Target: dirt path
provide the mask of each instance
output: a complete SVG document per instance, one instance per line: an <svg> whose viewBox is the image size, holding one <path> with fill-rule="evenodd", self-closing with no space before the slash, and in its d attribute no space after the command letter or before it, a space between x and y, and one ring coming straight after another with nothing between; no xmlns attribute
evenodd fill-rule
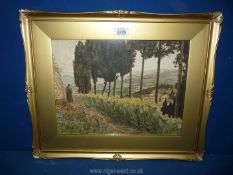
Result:
<svg viewBox="0 0 233 175"><path fill-rule="evenodd" d="M86 109L90 114L94 114L98 116L100 119L101 117L103 121L104 119L104 123L106 122L108 124L108 128L112 128L110 129L109 130L110 133L105 133L108 134L134 134L141 133L141 132L135 129L120 123L113 120L109 117L105 115L98 111L94 108L89 107L83 103L80 103L80 100L78 104L75 100L74 103L76 105L80 105L80 104L86 107Z"/></svg>
<svg viewBox="0 0 233 175"><path fill-rule="evenodd" d="M116 133L121 134L135 134L139 132L138 130L137 132L137 130L130 127L122 124L118 122L113 121L110 117L104 116L104 117L108 123L109 123L116 129Z"/></svg>

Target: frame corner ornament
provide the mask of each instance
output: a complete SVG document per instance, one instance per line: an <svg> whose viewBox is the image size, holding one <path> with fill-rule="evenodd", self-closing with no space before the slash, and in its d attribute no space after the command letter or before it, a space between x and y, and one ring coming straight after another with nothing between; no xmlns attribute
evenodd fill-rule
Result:
<svg viewBox="0 0 233 175"><path fill-rule="evenodd" d="M198 162L199 160L199 162L203 160L204 153L203 152L201 153L197 153L196 156Z"/></svg>
<svg viewBox="0 0 233 175"><path fill-rule="evenodd" d="M25 91L27 99L28 100L30 95L33 93L32 87L27 83L26 84Z"/></svg>
<svg viewBox="0 0 233 175"><path fill-rule="evenodd" d="M126 16L128 14L130 14L130 11L122 10L115 10L111 12L114 14L116 14L117 17L122 18Z"/></svg>
<svg viewBox="0 0 233 175"><path fill-rule="evenodd" d="M223 20L224 20L223 15L221 12L217 11L212 13L212 18L213 22L215 22L221 24L222 24Z"/></svg>
<svg viewBox="0 0 233 175"><path fill-rule="evenodd" d="M210 104L212 102L214 94L214 85L209 89L207 91L207 95L210 99Z"/></svg>
<svg viewBox="0 0 233 175"><path fill-rule="evenodd" d="M41 156L41 151L38 149L33 149L33 150L32 154L34 158L40 158Z"/></svg>
<svg viewBox="0 0 233 175"><path fill-rule="evenodd" d="M115 153L113 156L112 160L121 161L119 160L124 160L121 154L119 153Z"/></svg>
<svg viewBox="0 0 233 175"><path fill-rule="evenodd" d="M23 19L27 18L29 13L30 13L30 10L24 9L20 9L19 12L20 16L19 20L21 23Z"/></svg>

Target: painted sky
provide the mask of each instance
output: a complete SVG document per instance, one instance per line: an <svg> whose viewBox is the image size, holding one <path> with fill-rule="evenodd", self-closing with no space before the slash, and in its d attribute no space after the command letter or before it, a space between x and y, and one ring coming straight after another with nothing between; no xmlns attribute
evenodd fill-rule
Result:
<svg viewBox="0 0 233 175"><path fill-rule="evenodd" d="M52 48L54 60L57 64L58 66L61 70L62 78L64 75L68 75L73 77L73 64L75 47L77 44L79 40L52 40ZM167 57L163 58L161 62L161 72L165 70L178 70L174 66L173 62L175 58L176 54L172 54ZM145 61L145 70L144 74L151 73L152 71L156 74L157 64L157 58L151 57L153 58L147 59ZM132 72L140 72L141 70L142 60L140 52L137 52L136 57L136 58Z"/></svg>

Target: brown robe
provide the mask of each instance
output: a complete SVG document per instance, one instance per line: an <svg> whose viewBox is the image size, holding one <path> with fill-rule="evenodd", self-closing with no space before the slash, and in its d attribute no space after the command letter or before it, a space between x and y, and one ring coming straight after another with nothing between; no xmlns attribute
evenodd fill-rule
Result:
<svg viewBox="0 0 233 175"><path fill-rule="evenodd" d="M67 101L72 102L73 102L72 91L72 90L68 85L66 88L66 93Z"/></svg>

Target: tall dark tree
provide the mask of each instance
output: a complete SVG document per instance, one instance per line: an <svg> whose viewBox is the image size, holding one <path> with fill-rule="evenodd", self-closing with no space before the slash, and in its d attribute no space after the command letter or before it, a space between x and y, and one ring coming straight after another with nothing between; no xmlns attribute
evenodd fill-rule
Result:
<svg viewBox="0 0 233 175"><path fill-rule="evenodd" d="M128 95L131 99L132 95L132 67L131 67L129 75L129 90Z"/></svg>
<svg viewBox="0 0 233 175"><path fill-rule="evenodd" d="M111 91L111 80L109 83L108 96L109 98Z"/></svg>
<svg viewBox="0 0 233 175"><path fill-rule="evenodd" d="M142 101L143 91L143 83L144 73L144 69L145 59L151 58L153 56L154 52L153 50L154 50L156 42L154 41L136 41L135 44L135 48L140 51L142 59L142 67L141 71L140 86L140 98Z"/></svg>
<svg viewBox="0 0 233 175"><path fill-rule="evenodd" d="M107 82L108 81L104 81L104 86L102 90L102 96L104 93L106 88Z"/></svg>
<svg viewBox="0 0 233 175"><path fill-rule="evenodd" d="M130 72L132 67L135 60L135 49L130 48L130 42L125 41L121 40L106 40L98 41L92 40L88 40L85 42L79 41L75 49L75 59L73 63L74 65L74 72L75 82L81 93L89 93L91 85L90 81L91 77L93 82L94 88L94 94L96 94L96 86L98 77L104 79L104 86L102 92L103 95L108 83L108 97L111 92L111 84L114 80L114 87L113 85L114 93L114 97L115 95L116 81L118 77L118 73L121 77L121 96L122 98L123 82L124 75Z"/></svg>
<svg viewBox="0 0 233 175"><path fill-rule="evenodd" d="M96 94L96 88L97 80L99 76L100 72L100 66L102 61L101 48L102 50L101 46L100 41L92 40L87 40L85 44L85 45L87 49L87 56L91 61L90 65L91 73L93 84L94 94Z"/></svg>
<svg viewBox="0 0 233 175"><path fill-rule="evenodd" d="M102 56L102 61L100 67L100 72L99 76L104 79L105 83L102 93L103 95L107 84L107 83L109 84L108 95L109 97L111 90L111 82L113 82L115 80L117 72L117 68L116 63L117 65L117 60L115 55L116 51L115 41L102 41L101 44L101 48L100 53Z"/></svg>
<svg viewBox="0 0 233 175"><path fill-rule="evenodd" d="M129 93L128 95L131 99L132 85L132 69L134 65L136 54L136 47L133 41L128 40L127 43L126 50L127 48L127 53L126 53L129 60L130 60L130 65L129 63L130 68L129 75L129 90L128 94Z"/></svg>
<svg viewBox="0 0 233 175"><path fill-rule="evenodd" d="M184 41L181 41L180 44L180 53L177 55L176 60L177 61L175 61L178 67L178 77L176 86L177 90L175 104L174 114L175 116L179 115L179 111L180 101L179 99L180 95L181 92L180 92L182 77L182 63L184 59Z"/></svg>
<svg viewBox="0 0 233 175"><path fill-rule="evenodd" d="M117 69L117 71L120 75L121 79L121 87L120 96L122 99L123 95L123 86L124 76L130 72L133 66L135 59L136 53L134 49L130 46L132 42L124 40L126 41L118 41L118 45L116 47L116 53L114 54L117 58L118 61L116 65Z"/></svg>
<svg viewBox="0 0 233 175"><path fill-rule="evenodd" d="M172 41L158 41L156 47L155 49L154 47L154 56L157 57L157 69L156 78L155 95L155 103L158 103L158 97L159 85L160 71L160 67L162 58L164 58L164 57L169 55L170 54L174 53L174 42Z"/></svg>
<svg viewBox="0 0 233 175"><path fill-rule="evenodd" d="M119 76L117 75L116 75L114 81L113 90L113 94L114 98L116 94L116 80L117 80Z"/></svg>
<svg viewBox="0 0 233 175"><path fill-rule="evenodd" d="M86 57L87 53L87 49L84 43L80 41L79 41L75 48L75 54L74 52L75 58L73 62L74 76L75 83L78 88L80 93L87 93L89 92L91 88L91 84L90 79L91 78L90 65L91 60L90 59Z"/></svg>
<svg viewBox="0 0 233 175"><path fill-rule="evenodd" d="M178 68L178 73L177 82L176 86L177 90L176 96L175 103L174 115L178 117L182 117L183 113L184 102L185 94L185 90L187 74L188 62L189 46L189 42L187 41L177 41L175 44L175 49L176 49L178 53L175 59L174 63Z"/></svg>

